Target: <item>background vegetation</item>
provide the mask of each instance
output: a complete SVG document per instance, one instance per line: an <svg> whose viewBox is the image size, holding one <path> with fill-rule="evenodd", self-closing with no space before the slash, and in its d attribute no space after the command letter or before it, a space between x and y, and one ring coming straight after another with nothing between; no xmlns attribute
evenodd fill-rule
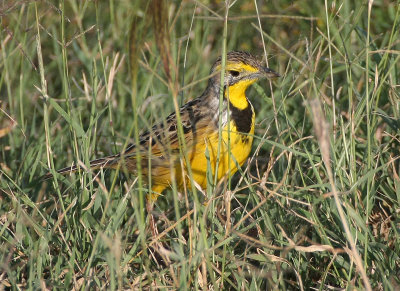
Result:
<svg viewBox="0 0 400 291"><path fill-rule="evenodd" d="M81 288L112 289L174 289L180 286L184 289L317 289L321 290L360 289L390 290L400 288L400 182L399 178L400 124L400 71L399 1L289 1L155 1L12 1L1 1L0 69L0 288L21 289ZM75 163L87 166L91 159L118 152L138 134L174 110L173 99L182 104L202 93L211 66L217 56L228 50L244 50L267 57L269 67L283 75L275 83L261 82L247 92L257 111L256 139L249 163L228 183L209 188L202 194L167 192L158 200L154 213L160 235L154 238L146 224L147 215L143 206L147 189L134 177L113 171L80 173L43 182L37 179L46 172Z"/></svg>

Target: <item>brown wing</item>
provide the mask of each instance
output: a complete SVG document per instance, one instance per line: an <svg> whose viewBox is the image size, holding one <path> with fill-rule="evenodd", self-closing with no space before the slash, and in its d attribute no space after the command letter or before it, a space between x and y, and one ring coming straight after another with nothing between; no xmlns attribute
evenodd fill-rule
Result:
<svg viewBox="0 0 400 291"><path fill-rule="evenodd" d="M151 158L151 167L164 166L169 168L170 165L178 160L180 153L180 148L178 136L177 118L175 112L168 116L166 120L154 126L151 130L144 133L140 136L139 150L142 160L142 167L148 168L149 160ZM212 120L212 116L209 109L203 107L200 97L184 105L180 110L180 114L185 143L186 148L189 153L193 151L197 143L202 142L202 138L215 129ZM136 163L137 147L135 144L131 144L122 155L127 162L129 170L134 170L134 165L129 165L131 161Z"/></svg>

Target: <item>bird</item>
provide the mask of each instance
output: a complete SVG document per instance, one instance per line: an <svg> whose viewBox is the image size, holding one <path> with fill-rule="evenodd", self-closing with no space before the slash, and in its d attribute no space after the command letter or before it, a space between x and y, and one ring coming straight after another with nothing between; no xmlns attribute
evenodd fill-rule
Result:
<svg viewBox="0 0 400 291"><path fill-rule="evenodd" d="M231 51L226 54L226 59L224 67L221 56L216 60L211 69L207 87L200 96L188 102L179 108L179 119L174 111L166 119L141 134L137 143L128 145L123 152L91 161L89 166L93 170L102 168L123 169L130 173L137 174L137 164L140 160L141 172L144 181L151 180L151 192L148 196L149 201L155 201L161 193L175 182L181 190L185 184L190 186L192 181L205 190L207 186L207 169L210 168L214 177L219 181L225 177L232 176L246 161L251 151L255 126L255 112L253 106L246 95L246 91L250 85L261 79L279 77L278 73L265 66L254 56L248 52L238 51ZM79 170L80 166L75 165L58 170L57 172L64 175ZM180 120L181 127L183 134L183 142L180 142L178 120ZM43 177L47 179L54 177L50 172ZM182 147L184 147L186 158L182 160ZM219 102L222 91L222 103ZM139 160L136 155L141 155ZM188 172L192 173L190 178Z"/></svg>

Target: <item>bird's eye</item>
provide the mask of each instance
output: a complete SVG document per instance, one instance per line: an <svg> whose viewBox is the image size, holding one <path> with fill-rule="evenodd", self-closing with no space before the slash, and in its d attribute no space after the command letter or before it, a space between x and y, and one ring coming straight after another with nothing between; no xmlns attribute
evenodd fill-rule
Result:
<svg viewBox="0 0 400 291"><path fill-rule="evenodd" d="M234 70L230 70L229 73L231 76L235 77L239 76L239 71Z"/></svg>

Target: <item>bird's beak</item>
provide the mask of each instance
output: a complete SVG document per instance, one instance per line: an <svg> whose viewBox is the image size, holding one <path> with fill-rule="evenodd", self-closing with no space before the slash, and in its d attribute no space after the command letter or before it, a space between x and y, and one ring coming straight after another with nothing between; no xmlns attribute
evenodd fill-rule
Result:
<svg viewBox="0 0 400 291"><path fill-rule="evenodd" d="M280 77L280 74L266 67L262 67L262 70L261 68L260 73L262 73L264 77L270 78L272 79Z"/></svg>

